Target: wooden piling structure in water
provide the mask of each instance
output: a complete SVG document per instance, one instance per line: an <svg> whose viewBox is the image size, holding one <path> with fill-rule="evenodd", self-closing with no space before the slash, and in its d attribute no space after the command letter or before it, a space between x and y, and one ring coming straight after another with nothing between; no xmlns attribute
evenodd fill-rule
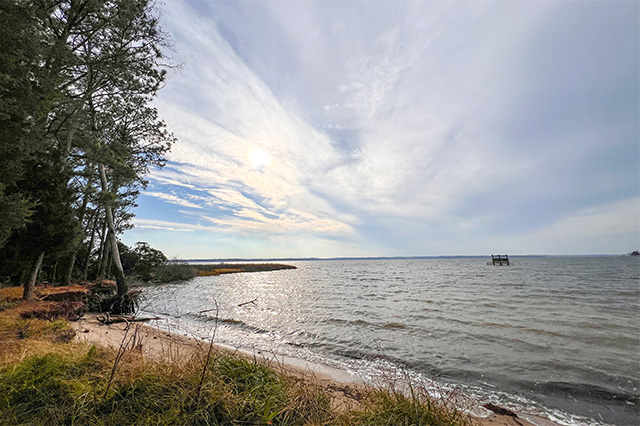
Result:
<svg viewBox="0 0 640 426"><path fill-rule="evenodd" d="M508 255L503 255L497 254L499 255L495 255L491 255L493 265L505 265L509 266L510 264L509 258Z"/></svg>

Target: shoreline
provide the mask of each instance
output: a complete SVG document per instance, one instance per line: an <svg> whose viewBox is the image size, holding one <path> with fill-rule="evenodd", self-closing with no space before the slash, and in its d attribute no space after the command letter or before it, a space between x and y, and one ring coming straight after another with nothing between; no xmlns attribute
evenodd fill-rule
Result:
<svg viewBox="0 0 640 426"><path fill-rule="evenodd" d="M211 342L201 339L140 323L134 323L127 329L127 323L117 323L106 325L98 321L95 313L69 323L76 332L75 341L106 347L117 351L124 341L133 339L142 356L157 361L163 360L176 361L192 356L198 351L207 350ZM361 395L368 390L374 389L377 385L365 383L362 379L350 372L318 364L302 359L269 353L255 352L217 343L213 341L214 351L226 353L265 364L281 375L295 377L296 379L312 381L321 385L325 391L332 394L340 404L347 406L357 406ZM525 413L516 413L518 417L493 412L476 403L469 409L462 409L483 426L559 426L559 424L548 419Z"/></svg>

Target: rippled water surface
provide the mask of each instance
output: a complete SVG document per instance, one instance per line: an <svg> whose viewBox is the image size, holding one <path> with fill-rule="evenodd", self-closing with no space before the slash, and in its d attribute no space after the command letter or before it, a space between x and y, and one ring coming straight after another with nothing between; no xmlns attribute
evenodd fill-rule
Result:
<svg viewBox="0 0 640 426"><path fill-rule="evenodd" d="M542 258L515 258L512 266L488 266L485 259L441 259L310 261L290 262L299 269L195 278L187 282L144 288L147 300L143 310L164 316L172 325L206 337L214 329L216 315L214 299L219 305L216 341L235 346L297 357L357 372L367 381L396 368L407 370L417 379L458 386L469 395L549 417L566 424L640 424L638 395L640 383L640 263L637 258L624 257Z"/></svg>

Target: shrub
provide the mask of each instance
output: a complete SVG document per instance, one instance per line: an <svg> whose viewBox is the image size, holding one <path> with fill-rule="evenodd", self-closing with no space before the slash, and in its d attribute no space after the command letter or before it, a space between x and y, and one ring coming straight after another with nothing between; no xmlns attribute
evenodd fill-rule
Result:
<svg viewBox="0 0 640 426"><path fill-rule="evenodd" d="M186 263L170 263L156 267L151 274L151 282L164 283L189 280L196 275L194 268Z"/></svg>

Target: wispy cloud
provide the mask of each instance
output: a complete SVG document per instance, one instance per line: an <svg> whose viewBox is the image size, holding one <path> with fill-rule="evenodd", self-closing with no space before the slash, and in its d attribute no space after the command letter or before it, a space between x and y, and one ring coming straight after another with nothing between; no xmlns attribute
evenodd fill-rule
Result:
<svg viewBox="0 0 640 426"><path fill-rule="evenodd" d="M134 223L137 228L144 229L153 229L158 230L184 232L209 230L213 230L212 226L208 228L200 225L192 225L184 223L165 221L160 220L148 219L135 218Z"/></svg>
<svg viewBox="0 0 640 426"><path fill-rule="evenodd" d="M138 227L154 226L145 199L170 204L161 211L173 228L200 226L211 232L236 233L241 240L262 247L257 241L287 241L291 248L303 240L316 239L326 254L441 254L485 250L484 241L528 236L514 251L537 252L547 247L542 229L584 229L590 226L614 232L607 215L593 215L583 224L580 212L603 211L639 194L638 99L638 4L629 3L522 3L346 2L329 5L323 2L225 2L209 4L174 0L165 6L164 25L175 40L176 61L185 63L163 91L156 105L180 141L172 150L168 167L152 172L150 190L141 201L145 217ZM250 154L258 149L269 155L271 163L257 165Z"/></svg>
<svg viewBox="0 0 640 426"><path fill-rule="evenodd" d="M183 207L198 208L202 208L202 206L196 204L185 199L179 197L173 194L160 192L146 191L142 195L148 196L155 197L166 201L172 204L175 204Z"/></svg>

